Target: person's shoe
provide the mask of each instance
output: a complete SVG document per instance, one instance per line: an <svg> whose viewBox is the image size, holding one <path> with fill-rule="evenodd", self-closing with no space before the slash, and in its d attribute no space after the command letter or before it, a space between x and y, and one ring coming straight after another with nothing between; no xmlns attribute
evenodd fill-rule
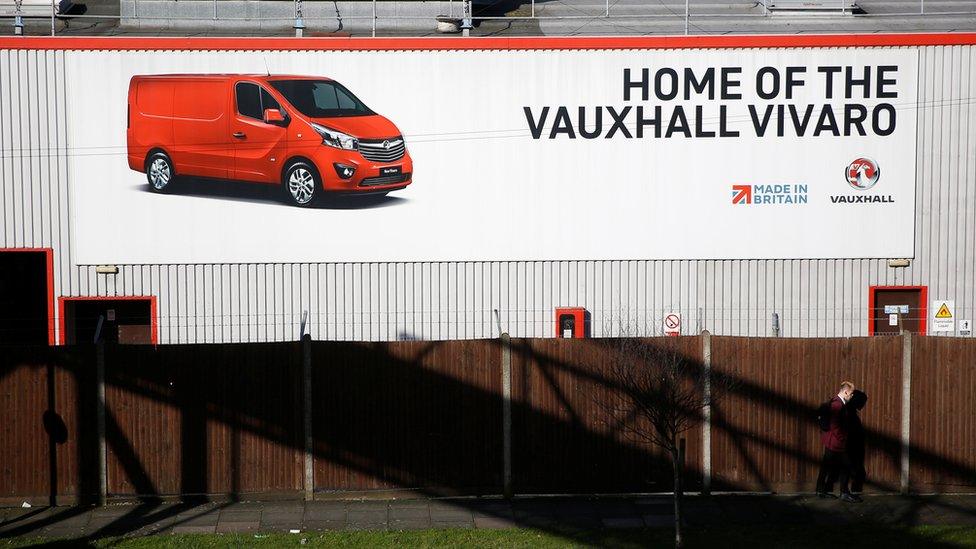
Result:
<svg viewBox="0 0 976 549"><path fill-rule="evenodd" d="M862 499L849 493L845 493L840 496L839 500L849 503L858 503L862 501Z"/></svg>
<svg viewBox="0 0 976 549"><path fill-rule="evenodd" d="M819 493L817 494L820 499L837 499L837 497L835 494L828 492L824 493Z"/></svg>

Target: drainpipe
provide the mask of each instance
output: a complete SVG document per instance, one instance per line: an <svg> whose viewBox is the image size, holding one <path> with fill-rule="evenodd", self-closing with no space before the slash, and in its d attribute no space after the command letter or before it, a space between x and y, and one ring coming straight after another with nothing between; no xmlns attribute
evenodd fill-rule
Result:
<svg viewBox="0 0 976 549"><path fill-rule="evenodd" d="M463 14L461 27L462 31L462 36L466 37L470 36L470 31L473 27L473 0L463 0Z"/></svg>
<svg viewBox="0 0 976 549"><path fill-rule="evenodd" d="M303 9L302 0L295 0L295 21L293 27L295 31L295 37L303 37L305 26L303 20Z"/></svg>
<svg viewBox="0 0 976 549"><path fill-rule="evenodd" d="M21 12L22 4L22 0L15 0L15 7L14 30L14 34L17 36L23 36L24 32L24 25L22 16Z"/></svg>

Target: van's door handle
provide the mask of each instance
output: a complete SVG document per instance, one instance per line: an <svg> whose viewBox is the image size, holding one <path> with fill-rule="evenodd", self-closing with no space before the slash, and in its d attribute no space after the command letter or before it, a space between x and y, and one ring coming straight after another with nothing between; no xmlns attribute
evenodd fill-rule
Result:
<svg viewBox="0 0 976 549"><path fill-rule="evenodd" d="M233 137L238 139L242 139L246 137L246 134L243 132L235 132L234 134L233 132Z"/></svg>

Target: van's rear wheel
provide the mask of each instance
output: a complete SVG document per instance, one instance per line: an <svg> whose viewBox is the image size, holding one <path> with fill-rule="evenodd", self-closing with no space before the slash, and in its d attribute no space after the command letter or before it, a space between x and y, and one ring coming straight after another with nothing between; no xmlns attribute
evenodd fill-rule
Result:
<svg viewBox="0 0 976 549"><path fill-rule="evenodd" d="M299 161L291 164L285 172L283 186L286 194L291 203L297 206L304 207L312 205L320 194L321 180L315 168L306 162Z"/></svg>
<svg viewBox="0 0 976 549"><path fill-rule="evenodd" d="M148 182L151 190L160 193L169 191L172 188L175 177L175 170L169 157L164 152L156 152L149 156L146 163L146 173Z"/></svg>

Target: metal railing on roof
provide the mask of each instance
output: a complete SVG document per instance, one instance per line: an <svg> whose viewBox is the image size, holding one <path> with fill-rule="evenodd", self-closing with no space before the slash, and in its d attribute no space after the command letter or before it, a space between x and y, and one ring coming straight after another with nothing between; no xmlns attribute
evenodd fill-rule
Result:
<svg viewBox="0 0 976 549"><path fill-rule="evenodd" d="M777 13L803 13L809 16L836 17L837 15L868 19L927 16L976 16L976 8L968 10L925 12L925 0L918 0L918 10L880 13L868 13L861 10L854 0L761 0L750 10L731 12L727 9L712 11L692 10L691 0L685 0L683 14L675 6L661 3L653 7L666 9L667 13L614 13L612 0L605 0L600 13L573 13L559 14L537 13L536 0L530 0L525 4L529 14L497 15L478 14L472 0L448 0L448 13L439 16L407 14L386 14L377 9L378 0L359 2L355 4L370 4L372 13L365 15L342 15L336 3L336 14L332 16L315 16L308 13L302 0L291 0L294 6L293 15L248 17L220 15L218 7L225 0L211 0L213 7L210 17L140 14L139 0L125 0L132 4L132 13L119 15L72 13L72 0L0 0L0 18L11 18L14 22L14 34L23 34L24 18L49 19L51 36L57 35L57 20L115 20L119 21L201 23L281 23L283 27L291 23L297 37L303 36L309 22L338 21L341 30L343 21L370 21L371 36L377 36L377 22L402 21L429 21L433 24L442 18L456 19L456 30L467 36L475 21L548 21L599 20L632 22L639 20L654 22L683 20L685 34L690 34L692 20L719 19L755 19L766 18ZM279 2L267 2L271 6Z"/></svg>

